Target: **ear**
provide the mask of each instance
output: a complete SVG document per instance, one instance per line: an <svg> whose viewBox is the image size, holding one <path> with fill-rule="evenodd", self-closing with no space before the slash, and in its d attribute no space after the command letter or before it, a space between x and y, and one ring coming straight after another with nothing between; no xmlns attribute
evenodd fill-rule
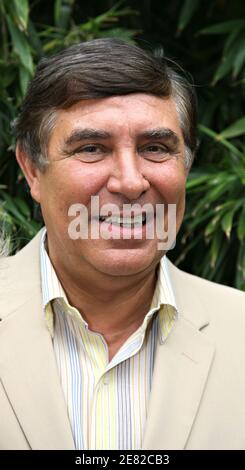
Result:
<svg viewBox="0 0 245 470"><path fill-rule="evenodd" d="M36 202L40 203L40 177L41 173L40 171L34 164L30 159L26 153L26 152L21 149L19 144L17 142L16 151L16 158L23 172L28 184L30 188L30 192L33 198Z"/></svg>

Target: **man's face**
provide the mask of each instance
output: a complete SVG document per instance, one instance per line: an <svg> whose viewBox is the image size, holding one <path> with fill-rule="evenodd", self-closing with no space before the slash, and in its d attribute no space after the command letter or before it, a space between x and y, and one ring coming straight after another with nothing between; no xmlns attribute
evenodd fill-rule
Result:
<svg viewBox="0 0 245 470"><path fill-rule="evenodd" d="M91 196L98 196L100 209L106 203L114 204L122 210L124 204L150 204L154 207L158 204L176 204L176 224L178 232L183 217L185 201L185 185L187 173L184 164L184 143L173 98L164 99L143 93L129 95L82 101L67 109L59 111L55 127L50 138L48 147L49 165L44 173L38 172L38 188L33 196L40 202L44 219L48 232L49 251L51 255L62 262L86 269L115 276L124 275L132 275L149 270L156 266L163 253L158 248L158 242L156 234L153 239L134 239L114 238L84 239L72 240L68 234L68 227L71 221L68 212L70 206L79 203L87 207L89 215L91 207ZM130 231L134 228L121 228L111 226L113 230ZM91 219L87 225L90 230Z"/></svg>

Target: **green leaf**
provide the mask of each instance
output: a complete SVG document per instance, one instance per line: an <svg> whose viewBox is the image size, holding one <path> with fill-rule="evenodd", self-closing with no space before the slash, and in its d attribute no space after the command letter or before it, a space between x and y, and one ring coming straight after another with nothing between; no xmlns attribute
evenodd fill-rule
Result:
<svg viewBox="0 0 245 470"><path fill-rule="evenodd" d="M177 29L177 34L180 34L188 24L193 16L195 11L199 8L200 0L185 0L180 13Z"/></svg>
<svg viewBox="0 0 245 470"><path fill-rule="evenodd" d="M210 175L206 174L208 175L196 176L192 177L191 172L190 174L187 181L186 185L186 189L189 190L197 186L200 186L205 183L210 179Z"/></svg>
<svg viewBox="0 0 245 470"><path fill-rule="evenodd" d="M231 138L239 136L245 134L245 117L243 117L235 122L230 126L221 132L219 135L222 138Z"/></svg>
<svg viewBox="0 0 245 470"><path fill-rule="evenodd" d="M240 158L244 155L233 145L228 141L225 139L224 139L222 135L217 133L212 130L201 124L199 124L198 127L198 129L202 131L205 134L212 138L217 142L218 142L227 148L235 155Z"/></svg>
<svg viewBox="0 0 245 470"><path fill-rule="evenodd" d="M28 20L29 14L29 4L28 0L12 0L12 15L18 26L21 31L26 31L27 29Z"/></svg>
<svg viewBox="0 0 245 470"><path fill-rule="evenodd" d="M30 81L31 77L30 73L25 67L21 66L20 66L19 70L20 84L22 96L23 96L23 98L26 93L29 81Z"/></svg>
<svg viewBox="0 0 245 470"><path fill-rule="evenodd" d="M19 30L14 24L11 19L7 14L6 16L7 22L11 37L12 41L13 48L18 56L21 62L26 68L30 73L32 76L34 68L33 65L32 57L29 45L24 33Z"/></svg>
<svg viewBox="0 0 245 470"><path fill-rule="evenodd" d="M242 43L240 43L240 49L236 54L234 58L233 71L233 78L237 77L241 70L245 62L245 41L244 39Z"/></svg>
<svg viewBox="0 0 245 470"><path fill-rule="evenodd" d="M233 76L234 74L234 69L235 59L238 55L239 57L238 65L240 68L240 63L241 59L240 54L243 49L244 49L245 43L245 39L244 34L242 35L237 37L235 41L227 47L225 46L221 62L215 73L214 78L212 83L213 85L219 80L229 73L229 72L233 70ZM226 44L230 42L228 37ZM242 59L243 61L243 57L242 55ZM233 33L232 36L234 36Z"/></svg>
<svg viewBox="0 0 245 470"><path fill-rule="evenodd" d="M243 19L241 20L233 20L225 22L212 25L199 31L198 34L223 34L227 33L232 32L235 30L241 29L245 28L245 20Z"/></svg>
<svg viewBox="0 0 245 470"><path fill-rule="evenodd" d="M212 208L211 210L207 211L206 211L201 215L200 215L197 217L194 215L192 213L190 218L190 214L187 213L185 216L185 221L187 220L187 216L189 216L190 222L188 222L188 229L190 233L192 233L194 229L204 221L207 219L208 219L213 215L214 211ZM202 234L201 232L201 236L203 236Z"/></svg>
<svg viewBox="0 0 245 470"><path fill-rule="evenodd" d="M3 196L5 200L5 207L4 205L5 210L11 214L15 218L15 222L27 231L29 235L33 236L36 234L36 230L37 224L34 222L30 222L26 220L26 217L21 214L17 206L16 205L15 200L9 196L6 192L0 191Z"/></svg>
<svg viewBox="0 0 245 470"><path fill-rule="evenodd" d="M232 224L234 215L236 211L237 207L234 207L224 215L221 221L221 224L222 228L226 235L228 239L230 238L230 234L232 229Z"/></svg>
<svg viewBox="0 0 245 470"><path fill-rule="evenodd" d="M237 39L240 34L241 31L238 29L234 29L234 30L230 32L230 33L225 41L223 52L223 54L227 54L229 51L229 50L233 45L233 44ZM239 40L240 42L240 37Z"/></svg>
<svg viewBox="0 0 245 470"><path fill-rule="evenodd" d="M29 208L24 200L16 197L15 199L14 197L14 202L17 207L20 211L25 217L29 218L31 217L31 213L30 208Z"/></svg>
<svg viewBox="0 0 245 470"><path fill-rule="evenodd" d="M138 12L132 9L127 7L120 10L118 9L119 7L123 2L119 1L109 10L104 13L101 14L80 25L80 28L82 31L91 32L97 31L102 28L107 24L113 22L117 22L118 18L118 17L125 16L135 15L139 13Z"/></svg>
<svg viewBox="0 0 245 470"><path fill-rule="evenodd" d="M43 50L41 41L33 23L29 18L28 27L28 36L30 44L31 47L34 52L35 56L39 59L43 56Z"/></svg>
<svg viewBox="0 0 245 470"><path fill-rule="evenodd" d="M238 289L245 290L245 242L242 242L240 245L238 255L237 270L236 274L235 285Z"/></svg>
<svg viewBox="0 0 245 470"><path fill-rule="evenodd" d="M217 224L220 218L220 215L218 214L209 222L205 229L204 235L206 236L204 237L209 237L217 228Z"/></svg>
<svg viewBox="0 0 245 470"><path fill-rule="evenodd" d="M220 204L219 205L215 207L215 212L219 212L218 213L227 211L228 208L232 207L236 204L236 200L229 200L224 203Z"/></svg>
<svg viewBox="0 0 245 470"><path fill-rule="evenodd" d="M222 237L222 233L219 229L219 231L216 231L212 239L212 241L210 249L210 264L212 268L214 268L219 254L221 251L222 241L223 235Z"/></svg>
<svg viewBox="0 0 245 470"><path fill-rule="evenodd" d="M239 219L237 230L237 234L240 241L244 240L245 236L245 204L241 212Z"/></svg>
<svg viewBox="0 0 245 470"><path fill-rule="evenodd" d="M234 57L233 53L230 53L226 55L223 55L221 62L216 71L212 82L212 85L214 85L232 70Z"/></svg>
<svg viewBox="0 0 245 470"><path fill-rule="evenodd" d="M69 24L70 19L71 17L74 0L56 0L54 6L54 21L56 26L62 29L66 30Z"/></svg>
<svg viewBox="0 0 245 470"><path fill-rule="evenodd" d="M54 22L57 27L59 27L61 12L61 10L62 0L55 0L54 7Z"/></svg>
<svg viewBox="0 0 245 470"><path fill-rule="evenodd" d="M15 78L15 71L14 67L9 66L9 68L5 63L5 67L0 66L0 71L1 81L0 85L3 90L7 88L10 84L14 82Z"/></svg>
<svg viewBox="0 0 245 470"><path fill-rule="evenodd" d="M53 39L49 41L43 46L43 51L46 53L50 52L54 50L56 50L57 47L61 47L63 45L64 41L61 39Z"/></svg>
<svg viewBox="0 0 245 470"><path fill-rule="evenodd" d="M208 189L207 200L209 203L215 201L220 196L225 193L227 193L230 188L231 185L235 185L233 184L236 183L236 176L231 174L232 175L228 175L227 173L227 175L223 182L221 182L213 187L213 188Z"/></svg>
<svg viewBox="0 0 245 470"><path fill-rule="evenodd" d="M129 43L133 43L135 42L131 39L139 32L136 30L130 30L125 28L121 28L117 27L119 28L112 28L98 34L99 37L110 37L114 38L121 39L128 42Z"/></svg>
<svg viewBox="0 0 245 470"><path fill-rule="evenodd" d="M4 206L4 202L3 204L1 200L0 202L0 215L1 229L6 227L6 224L11 226L11 225L13 222L11 216L5 211Z"/></svg>

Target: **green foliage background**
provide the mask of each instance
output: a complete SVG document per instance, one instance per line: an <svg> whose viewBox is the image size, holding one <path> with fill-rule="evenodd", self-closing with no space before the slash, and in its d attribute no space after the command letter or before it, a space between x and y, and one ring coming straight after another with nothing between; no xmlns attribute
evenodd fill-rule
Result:
<svg viewBox="0 0 245 470"><path fill-rule="evenodd" d="M49 55L71 44L90 39L107 36L121 38L138 44L144 48L150 49L163 46L166 55L177 62L192 75L199 99L199 152L187 182L187 210L176 248L169 253L171 259L183 269L211 280L236 287L245 290L245 119L244 115L245 25L245 9L243 0L232 2L228 0L171 0L140 0L117 2L106 0L57 0L53 1L39 0L1 0L0 6L0 225L11 242L12 252L16 251L33 237L42 224L38 209L30 198L27 186L14 158L14 144L10 123L17 113L36 64L43 55Z"/></svg>

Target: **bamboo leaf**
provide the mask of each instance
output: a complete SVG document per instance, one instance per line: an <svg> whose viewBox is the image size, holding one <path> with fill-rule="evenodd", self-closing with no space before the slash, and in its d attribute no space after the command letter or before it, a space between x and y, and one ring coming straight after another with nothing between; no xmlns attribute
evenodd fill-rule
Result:
<svg viewBox="0 0 245 470"><path fill-rule="evenodd" d="M12 40L13 48L18 56L21 62L26 68L30 73L32 76L33 72L33 68L34 70L33 64L32 57L29 45L25 36L24 33L19 30L14 24L11 19L8 15L6 15L8 26Z"/></svg>
<svg viewBox="0 0 245 470"><path fill-rule="evenodd" d="M245 62L245 40L243 40L241 44L240 42L240 48L236 54L234 58L233 71L233 78L236 78L240 72Z"/></svg>
<svg viewBox="0 0 245 470"><path fill-rule="evenodd" d="M237 288L244 290L245 290L245 242L242 242L240 245L238 255L238 259L236 277L235 284Z"/></svg>
<svg viewBox="0 0 245 470"><path fill-rule="evenodd" d="M54 6L54 18L55 24L56 26L65 30L67 29L69 22L71 17L74 0L56 0Z"/></svg>
<svg viewBox="0 0 245 470"><path fill-rule="evenodd" d="M231 138L239 136L245 134L245 117L243 117L235 122L230 126L224 130L218 135L222 138L228 139L226 138Z"/></svg>
<svg viewBox="0 0 245 470"><path fill-rule="evenodd" d="M105 25L106 23L117 22L119 17L125 16L134 15L138 14L138 12L132 9L127 7L120 10L118 9L123 2L119 1L109 10L93 18L85 23L81 24L80 27L81 30L89 32L97 30L97 31Z"/></svg>
<svg viewBox="0 0 245 470"><path fill-rule="evenodd" d="M225 41L223 52L223 54L225 54L229 53L229 49L233 46L233 44L237 39L241 32L239 28L235 28L234 30L230 32L230 33Z"/></svg>
<svg viewBox="0 0 245 470"><path fill-rule="evenodd" d="M0 66L1 85L0 85L3 90L7 88L10 84L14 82L15 78L14 69L15 68L10 66L8 67L7 68L5 64L5 67Z"/></svg>
<svg viewBox="0 0 245 470"><path fill-rule="evenodd" d="M43 52L42 45L39 35L36 30L34 25L32 21L29 18L28 27L28 36L30 44L38 59L39 59L43 56Z"/></svg>
<svg viewBox="0 0 245 470"><path fill-rule="evenodd" d="M239 219L237 230L237 234L240 241L244 240L245 236L245 204L241 212Z"/></svg>
<svg viewBox="0 0 245 470"><path fill-rule="evenodd" d="M226 235L228 239L230 238L230 234L232 229L232 224L234 215L236 211L237 207L236 206L233 208L224 215L221 221L221 224L222 228Z"/></svg>
<svg viewBox="0 0 245 470"><path fill-rule="evenodd" d="M229 183L230 183L236 180L237 179L233 176L235 175L230 175L230 177L225 180L221 183L217 185L212 189L210 189L208 194L207 195L207 202L209 202L209 203L216 199L221 195L228 191L229 187Z"/></svg>
<svg viewBox="0 0 245 470"><path fill-rule="evenodd" d="M233 145L220 134L217 133L212 130L201 124L199 124L198 127L202 132L210 137L214 138L213 139L221 144L227 148L235 155L240 158L244 155Z"/></svg>
<svg viewBox="0 0 245 470"><path fill-rule="evenodd" d="M29 235L34 236L36 232L37 225L35 222L31 222L27 221L25 216L22 215L14 202L14 200L6 193L2 191L1 192L5 200L5 204L4 207L7 212L11 212L9 213L14 216L15 220L16 224L17 223L26 230L29 234Z"/></svg>
<svg viewBox="0 0 245 470"><path fill-rule="evenodd" d="M189 190L197 186L200 186L205 183L210 179L210 175L209 174L200 176L198 177L191 177L192 175L190 174L188 179L186 185L187 190Z"/></svg>
<svg viewBox="0 0 245 470"><path fill-rule="evenodd" d="M217 228L217 224L220 218L220 215L218 214L209 222L205 229L204 235L206 236L204 237L209 237Z"/></svg>
<svg viewBox="0 0 245 470"><path fill-rule="evenodd" d="M188 222L188 229L190 233L199 225L204 221L207 219L208 219L213 215L214 211L212 208L211 210L207 211L203 214L198 217L196 217L192 215L190 222ZM189 214L187 213L185 216L185 222L190 214Z"/></svg>
<svg viewBox="0 0 245 470"><path fill-rule="evenodd" d="M0 216L1 226L6 226L6 224L10 225L11 226L13 222L13 221L10 215L5 211L4 206L4 202L3 204L0 200Z"/></svg>
<svg viewBox="0 0 245 470"><path fill-rule="evenodd" d="M212 239L212 241L210 249L210 264L212 268L214 268L219 254L221 250L222 242L222 233L219 229L219 231L216 231Z"/></svg>
<svg viewBox="0 0 245 470"><path fill-rule="evenodd" d="M180 34L188 24L193 16L195 12L198 8L200 3L200 0L185 0L180 13L177 29L177 34Z"/></svg>
<svg viewBox="0 0 245 470"><path fill-rule="evenodd" d="M236 200L228 200L230 201L226 201L226 202L219 205L215 207L215 212L223 212L227 210L229 208L234 206L235 203L236 205Z"/></svg>
<svg viewBox="0 0 245 470"><path fill-rule="evenodd" d="M19 70L20 84L22 96L24 96L26 93L28 85L29 82L31 77L30 73L25 67L21 66L20 66Z"/></svg>
<svg viewBox="0 0 245 470"><path fill-rule="evenodd" d="M235 41L231 44L230 43L230 38L226 39L226 44L229 43L229 48L225 45L223 54L221 62L215 73L214 78L212 83L213 85L227 74L234 69L235 59L235 58L241 53L239 52L244 50L245 39L243 34L242 36L238 36ZM240 67L240 60L242 59L243 61L243 56L240 58L240 55L238 64ZM232 37L234 36L232 33Z"/></svg>
<svg viewBox="0 0 245 470"><path fill-rule="evenodd" d="M232 229L232 224L234 216L236 211L241 205L240 203L236 204L236 207L233 207L231 210L227 211L227 209L233 205L235 201L226 201L228 202L216 207L214 211L217 214L206 227L204 234L205 234L205 237L208 237L214 233L218 228L217 228L220 221L221 219L221 225L223 230L226 234L227 238L230 238L230 234ZM225 210L226 214L224 215Z"/></svg>
<svg viewBox="0 0 245 470"><path fill-rule="evenodd" d="M12 15L18 26L21 31L26 31L27 29L28 20L29 12L29 4L28 0L13 0L12 5Z"/></svg>
<svg viewBox="0 0 245 470"><path fill-rule="evenodd" d="M241 206L242 205L242 201L238 201L231 210L226 213L222 219L221 222L222 229L223 229L228 239L229 238L231 233L233 220L234 216L237 211Z"/></svg>
<svg viewBox="0 0 245 470"><path fill-rule="evenodd" d="M31 213L30 209L27 205L24 200L16 197L15 199L14 197L14 202L17 207L20 211L25 217L29 218L31 217Z"/></svg>
<svg viewBox="0 0 245 470"><path fill-rule="evenodd" d="M221 23L218 23L203 29L198 32L198 34L223 34L227 33L232 32L235 30L241 29L245 28L245 20L243 19L241 20L233 20Z"/></svg>
<svg viewBox="0 0 245 470"><path fill-rule="evenodd" d="M61 39L54 39L52 40L47 42L43 47L43 51L46 53L52 51L58 47L62 46L63 42L63 40Z"/></svg>
<svg viewBox="0 0 245 470"><path fill-rule="evenodd" d="M212 82L212 85L214 85L232 70L233 64L233 54L230 54L223 56L221 62L216 71Z"/></svg>
<svg viewBox="0 0 245 470"><path fill-rule="evenodd" d="M124 28L113 28L99 33L99 37L110 37L114 38L121 39L130 43L134 43L135 42L131 39L139 32L135 30L131 30Z"/></svg>

